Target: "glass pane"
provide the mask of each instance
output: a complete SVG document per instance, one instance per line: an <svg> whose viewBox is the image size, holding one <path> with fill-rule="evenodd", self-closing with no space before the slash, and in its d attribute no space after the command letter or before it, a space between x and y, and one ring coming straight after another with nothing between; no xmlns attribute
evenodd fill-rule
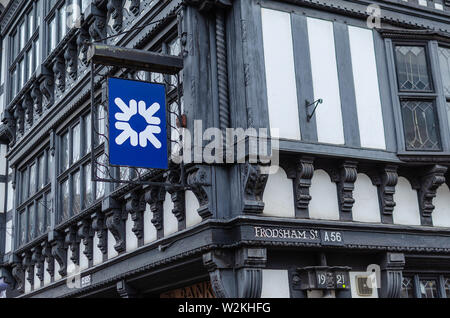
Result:
<svg viewBox="0 0 450 318"><path fill-rule="evenodd" d="M446 295L445 294L446 298L450 298L450 278L445 278L444 281L444 287Z"/></svg>
<svg viewBox="0 0 450 318"><path fill-rule="evenodd" d="M35 31L34 20L34 12L35 11L31 10L28 15L29 34L28 38L30 38L33 33L34 29Z"/></svg>
<svg viewBox="0 0 450 318"><path fill-rule="evenodd" d="M80 212L81 210L81 186L80 173L78 170L77 172L73 174L73 179L72 177L73 183L73 187L72 191L73 195L73 213L76 214Z"/></svg>
<svg viewBox="0 0 450 318"><path fill-rule="evenodd" d="M73 127L72 134L72 148L73 151L72 156L73 154L72 162L75 162L79 160L81 155L81 140L80 136L81 132L80 124L78 123L77 125Z"/></svg>
<svg viewBox="0 0 450 318"><path fill-rule="evenodd" d="M38 160L39 169L38 174L38 188L41 189L45 184L46 177L45 174L45 156L44 154L40 156Z"/></svg>
<svg viewBox="0 0 450 318"><path fill-rule="evenodd" d="M28 181L28 175L27 170L24 170L22 173L22 186L21 188L22 198L21 202L24 202L28 197L28 191L27 187Z"/></svg>
<svg viewBox="0 0 450 318"><path fill-rule="evenodd" d="M62 220L65 220L69 218L69 186L68 179L61 184L61 204Z"/></svg>
<svg viewBox="0 0 450 318"><path fill-rule="evenodd" d="M35 209L33 204L32 204L28 206L28 216L29 214L28 221L28 240L30 241L34 239L35 237Z"/></svg>
<svg viewBox="0 0 450 318"><path fill-rule="evenodd" d="M420 280L420 290L422 298L438 298L438 296L437 285L435 280Z"/></svg>
<svg viewBox="0 0 450 318"><path fill-rule="evenodd" d="M98 109L97 118L97 122L98 140L99 144L100 144L105 141L105 112L103 106L104 105L99 104Z"/></svg>
<svg viewBox="0 0 450 318"><path fill-rule="evenodd" d="M106 164L106 158L105 154L102 154L101 156L97 158L96 167L96 173L97 177L101 179L107 177L107 168L105 164ZM96 187L96 199L103 197L105 193L105 188L106 186L104 182L97 182Z"/></svg>
<svg viewBox="0 0 450 318"><path fill-rule="evenodd" d="M57 39L57 38L56 19L54 18L50 21L49 28L50 39L49 43L50 47L49 48L49 53L56 47Z"/></svg>
<svg viewBox="0 0 450 318"><path fill-rule="evenodd" d="M59 18L60 20L59 24L60 34L59 41L61 41L64 37L66 35L67 27L67 21L66 8L64 5L59 11Z"/></svg>
<svg viewBox="0 0 450 318"><path fill-rule="evenodd" d="M51 182L50 181L53 169L53 157L50 152L48 148L47 150L47 177L46 182L47 184Z"/></svg>
<svg viewBox="0 0 450 318"><path fill-rule="evenodd" d="M450 96L450 49L440 47L439 49L439 53L440 67L443 80L444 88L444 93L448 96Z"/></svg>
<svg viewBox="0 0 450 318"><path fill-rule="evenodd" d="M36 201L37 217L37 223L38 235L45 233L46 229L45 223L46 221L45 209L45 205L43 201L43 198L41 197Z"/></svg>
<svg viewBox="0 0 450 318"><path fill-rule="evenodd" d="M38 0L35 6L36 14L36 26L37 28L40 24L40 10L39 12L40 4L40 0Z"/></svg>
<svg viewBox="0 0 450 318"><path fill-rule="evenodd" d="M26 40L26 33L25 24L23 21L22 24L20 26L20 32L19 47L19 51L20 51L24 48Z"/></svg>
<svg viewBox="0 0 450 318"><path fill-rule="evenodd" d="M60 172L66 171L69 166L69 134L67 131L61 138L61 168Z"/></svg>
<svg viewBox="0 0 450 318"><path fill-rule="evenodd" d="M19 237L20 245L24 244L25 243L27 239L26 234L27 223L26 216L26 212L24 211L23 210L20 214L20 226L19 233L20 233Z"/></svg>
<svg viewBox="0 0 450 318"><path fill-rule="evenodd" d="M85 135L84 133L85 143L85 147L84 154L87 154L91 149L91 119L90 114L84 117L84 127Z"/></svg>
<svg viewBox="0 0 450 318"><path fill-rule="evenodd" d="M404 277L403 280L402 285L400 298L414 298L413 284L413 280L412 278Z"/></svg>
<svg viewBox="0 0 450 318"><path fill-rule="evenodd" d="M438 126L435 115L433 102L425 101L401 101L406 148L408 150L440 150L440 146L438 132Z"/></svg>
<svg viewBox="0 0 450 318"><path fill-rule="evenodd" d="M85 186L84 184L85 193L84 208L88 207L92 204L93 200L93 190L91 178L91 166L92 165L88 164L84 166L84 178Z"/></svg>
<svg viewBox="0 0 450 318"><path fill-rule="evenodd" d="M37 39L34 43L34 50L35 54L34 55L35 60L34 62L35 68L36 70L40 63L40 55L39 42L39 38L37 38Z"/></svg>
<svg viewBox="0 0 450 318"><path fill-rule="evenodd" d="M34 164L33 163L30 167L30 181L29 194L31 195L35 193L36 189L37 182L36 177L36 165Z"/></svg>
<svg viewBox="0 0 450 318"><path fill-rule="evenodd" d="M25 61L22 59L19 63L20 74L20 78L19 91L23 86L25 82Z"/></svg>
<svg viewBox="0 0 450 318"><path fill-rule="evenodd" d="M51 216L51 196L50 192L47 192L45 195L45 201L44 199L45 204L44 209L45 207L46 231L49 230L51 222L50 218Z"/></svg>
<svg viewBox="0 0 450 318"><path fill-rule="evenodd" d="M81 12L82 12L86 9L90 2L90 0L82 0L81 3Z"/></svg>
<svg viewBox="0 0 450 318"><path fill-rule="evenodd" d="M425 48L416 46L397 46L396 49L397 71L399 90L428 91L432 89L429 75Z"/></svg>
<svg viewBox="0 0 450 318"><path fill-rule="evenodd" d="M32 55L33 49L31 48L27 53L27 61L28 65L27 68L28 68L27 73L27 78L28 80L34 70L33 67L33 53Z"/></svg>

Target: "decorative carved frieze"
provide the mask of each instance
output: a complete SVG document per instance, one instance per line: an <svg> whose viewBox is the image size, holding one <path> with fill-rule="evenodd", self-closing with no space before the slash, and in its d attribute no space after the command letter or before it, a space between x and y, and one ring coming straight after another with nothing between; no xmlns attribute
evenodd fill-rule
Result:
<svg viewBox="0 0 450 318"><path fill-rule="evenodd" d="M16 290L21 293L24 293L25 287L25 273L22 266L22 262L19 258L17 261L13 263L11 273L15 281L16 285Z"/></svg>
<svg viewBox="0 0 450 318"><path fill-rule="evenodd" d="M62 236L58 235L57 236L51 243L52 247L51 253L52 251L52 255L59 265L60 269L59 267L58 273L63 277L66 276L67 272L67 249L65 248L65 244L64 239Z"/></svg>
<svg viewBox="0 0 450 318"><path fill-rule="evenodd" d="M309 191L311 186L311 182L314 172L314 167L313 163L314 159L311 157L303 157L299 160L295 178L294 183L296 213L297 217L309 218L309 213L308 208L311 197Z"/></svg>
<svg viewBox="0 0 450 318"><path fill-rule="evenodd" d="M46 109L50 108L54 101L54 80L53 73L51 73L48 69L44 68L43 67L43 72L40 78L39 79L39 87L43 97L42 106L48 108Z"/></svg>
<svg viewBox="0 0 450 318"><path fill-rule="evenodd" d="M52 254L52 249L51 244L46 241L45 241L41 244L42 250L42 255L44 256L47 263L47 272L51 275L49 276L54 277L54 258Z"/></svg>
<svg viewBox="0 0 450 318"><path fill-rule="evenodd" d="M32 247L31 253L32 251L32 262L35 266L36 271L36 275L39 279L41 281L45 280L44 279L44 267L45 257L42 253L42 249L41 246L37 246L33 248Z"/></svg>
<svg viewBox="0 0 450 318"><path fill-rule="evenodd" d="M68 85L72 84L77 78L77 48L75 44L71 42L69 42L64 52L65 67L66 67L67 76L66 78Z"/></svg>
<svg viewBox="0 0 450 318"><path fill-rule="evenodd" d="M445 174L448 168L444 166L435 165L430 168L426 170L423 174L420 179L419 202L421 213L422 225L432 225L432 220L431 215L434 209L433 200L436 196L436 191L445 181Z"/></svg>
<svg viewBox="0 0 450 318"><path fill-rule="evenodd" d="M211 198L210 194L211 190L211 174L210 167L198 166L191 171L188 175L187 182L191 190L194 194L199 202L200 208L199 206L198 212L202 219L206 219L212 216L213 214L211 206Z"/></svg>
<svg viewBox="0 0 450 318"><path fill-rule="evenodd" d="M150 208L153 214L153 217L151 221L155 228L159 231L163 229L163 206L165 198L165 189L162 187L151 187L145 191L145 200L150 206Z"/></svg>
<svg viewBox="0 0 450 318"><path fill-rule="evenodd" d="M338 194L338 199L340 210L341 220L352 221L352 208L355 201L353 197L354 183L357 177L357 162L351 161L344 161L341 165L339 171L339 180L337 184Z"/></svg>
<svg viewBox="0 0 450 318"><path fill-rule="evenodd" d="M81 242L84 246L83 253L87 258L89 261L93 260L93 241L94 231L91 226L92 221L89 219L83 219L82 221L78 222L78 233L77 233L81 240Z"/></svg>
<svg viewBox="0 0 450 318"><path fill-rule="evenodd" d="M30 284L32 287L34 284L34 266L31 260L31 256L32 256L30 252L25 252L23 253L22 254L22 264L23 268L25 271L26 275L26 279Z"/></svg>
<svg viewBox="0 0 450 318"><path fill-rule="evenodd" d="M36 82L33 86L33 87L30 94L33 101L33 106L34 112L36 116L40 116L42 113L42 95L39 87Z"/></svg>
<svg viewBox="0 0 450 318"><path fill-rule="evenodd" d="M67 247L70 248L71 253L70 258L70 259L75 265L79 265L79 246L80 240L77 234L77 229L75 226L71 226L65 229L65 242Z"/></svg>
<svg viewBox="0 0 450 318"><path fill-rule="evenodd" d="M65 70L64 61L63 57L59 56L58 55L53 63L52 69L54 74L55 85L56 91L55 95L58 97L64 92L65 88Z"/></svg>
<svg viewBox="0 0 450 318"><path fill-rule="evenodd" d="M111 197L108 197L103 200L102 205L102 210L105 214L106 220L106 226L115 238L116 243L113 248L119 253L124 252L126 248L126 235L125 224L127 217L126 211L123 211L121 205L115 200Z"/></svg>
<svg viewBox="0 0 450 318"><path fill-rule="evenodd" d="M134 191L129 193L125 196L126 204L125 209L131 216L132 222L133 220L133 225L132 230L138 239L144 239L144 221L143 214L146 207L146 203L144 199L140 193Z"/></svg>
<svg viewBox="0 0 450 318"><path fill-rule="evenodd" d="M242 165L243 191L243 213L262 213L264 209L263 195L268 178L268 174L261 174L261 167L254 164L246 163Z"/></svg>
<svg viewBox="0 0 450 318"><path fill-rule="evenodd" d="M107 254L107 228L106 226L104 214L101 212L96 212L92 217L92 228L96 233L98 240L99 240L97 246L103 254Z"/></svg>

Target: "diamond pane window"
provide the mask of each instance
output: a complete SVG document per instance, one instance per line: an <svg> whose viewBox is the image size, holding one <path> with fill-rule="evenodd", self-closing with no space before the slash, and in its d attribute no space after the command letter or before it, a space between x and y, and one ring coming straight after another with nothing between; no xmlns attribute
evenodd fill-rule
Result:
<svg viewBox="0 0 450 318"><path fill-rule="evenodd" d="M61 206L62 216L62 220L65 220L69 218L69 184L68 179L61 184Z"/></svg>
<svg viewBox="0 0 450 318"><path fill-rule="evenodd" d="M438 295L437 284L435 280L420 280L420 287L421 297L424 298L436 298L440 297Z"/></svg>
<svg viewBox="0 0 450 318"><path fill-rule="evenodd" d="M450 49L440 47L439 50L439 55L440 67L443 80L444 90L445 95L449 96L450 98Z"/></svg>
<svg viewBox="0 0 450 318"><path fill-rule="evenodd" d="M81 155L81 130L79 122L73 129L72 132L72 163L73 163L79 160Z"/></svg>
<svg viewBox="0 0 450 318"><path fill-rule="evenodd" d="M32 203L29 207L28 205L28 215L29 213L28 222L28 240L30 241L34 239L35 237L35 211L34 206Z"/></svg>
<svg viewBox="0 0 450 318"><path fill-rule="evenodd" d="M440 150L440 146L437 122L434 109L434 103L429 101L402 101L401 103L405 140L407 150Z"/></svg>
<svg viewBox="0 0 450 318"><path fill-rule="evenodd" d="M84 208L85 208L91 205L93 201L93 188L91 178L91 165L87 163L84 167L84 180L85 184L84 186L85 192L85 196L83 204L84 204Z"/></svg>
<svg viewBox="0 0 450 318"><path fill-rule="evenodd" d="M414 298L414 295L413 282L412 278L404 277L403 278L401 290L401 294L400 297L403 298Z"/></svg>
<svg viewBox="0 0 450 318"><path fill-rule="evenodd" d="M397 46L396 49L397 69L398 85L400 91L430 91L432 88L428 68L425 48L418 46Z"/></svg>
<svg viewBox="0 0 450 318"><path fill-rule="evenodd" d="M72 187L73 199L73 203L72 205L73 209L73 213L76 214L80 212L81 208L81 188L80 171L77 171L77 172L73 174L73 178L72 179L73 183Z"/></svg>
<svg viewBox="0 0 450 318"><path fill-rule="evenodd" d="M26 213L27 212L23 211L20 214L20 222L19 237L19 241L20 245L24 244L26 241L26 230L27 226Z"/></svg>
<svg viewBox="0 0 450 318"><path fill-rule="evenodd" d="M46 211L44 204L42 196L41 198L36 201L36 206L38 217L38 223L37 225L38 235L45 233L46 229L45 223L46 219L45 214L45 209Z"/></svg>

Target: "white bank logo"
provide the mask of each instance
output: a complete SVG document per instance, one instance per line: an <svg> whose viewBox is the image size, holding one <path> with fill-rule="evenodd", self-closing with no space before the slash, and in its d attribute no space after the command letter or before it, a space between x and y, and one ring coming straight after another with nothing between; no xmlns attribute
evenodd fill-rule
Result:
<svg viewBox="0 0 450 318"><path fill-rule="evenodd" d="M138 103L135 99L130 100L128 105L120 98L115 98L114 102L121 111L115 114L115 119L118 121L114 124L116 129L122 131L116 138L115 141L117 145L122 145L130 138L130 144L134 147L139 146L143 148L147 147L147 142L150 142L155 148L160 149L162 145L161 143L155 135L161 133L161 129L160 126L161 122L160 118L154 116L160 108L160 104L155 102L147 109L145 101L140 100ZM139 133L134 130L129 123L133 116L142 116L145 120L147 124L146 128Z"/></svg>

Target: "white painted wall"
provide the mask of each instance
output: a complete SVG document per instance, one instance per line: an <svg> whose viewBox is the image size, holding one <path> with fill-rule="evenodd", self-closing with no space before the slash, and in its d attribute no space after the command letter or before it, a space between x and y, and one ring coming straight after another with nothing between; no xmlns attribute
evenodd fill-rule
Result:
<svg viewBox="0 0 450 318"><path fill-rule="evenodd" d="M48 268L48 263L46 260L44 263L44 286L50 284L51 280L51 277L47 270Z"/></svg>
<svg viewBox="0 0 450 318"><path fill-rule="evenodd" d="M399 177L398 183L396 189L394 196L394 201L396 202L396 206L393 212L393 218L394 224L413 225L420 225L420 215L418 202L417 191L411 188L411 185L407 179L403 177Z"/></svg>
<svg viewBox="0 0 450 318"><path fill-rule="evenodd" d="M107 251L108 259L110 259L116 257L118 254L114 247L114 246L116 243L116 241L112 233L108 230L107 233L108 236L107 241L108 248Z"/></svg>
<svg viewBox="0 0 450 318"><path fill-rule="evenodd" d="M136 236L132 230L133 226L133 222L131 218L131 214L128 214L128 217L126 221L126 251L129 252L138 248L138 240Z"/></svg>
<svg viewBox="0 0 450 318"><path fill-rule="evenodd" d="M72 260L70 258L72 254L71 250L69 247L67 250L67 276L73 275L77 270L76 266Z"/></svg>
<svg viewBox="0 0 450 318"><path fill-rule="evenodd" d="M34 284L33 289L35 290L40 288L41 281L40 280L37 275L37 269L38 268L34 267Z"/></svg>
<svg viewBox="0 0 450 318"><path fill-rule="evenodd" d="M435 208L432 214L433 225L437 227L450 227L450 191L447 185L443 184L438 188L436 197L433 202Z"/></svg>
<svg viewBox="0 0 450 318"><path fill-rule="evenodd" d="M319 169L314 171L313 177L311 181L310 194L312 198L310 202L309 209L309 214L311 219L339 220L339 210L337 198L337 189L336 184L332 182L328 174L323 170Z"/></svg>
<svg viewBox="0 0 450 318"><path fill-rule="evenodd" d="M3 213L5 208L5 200L6 188L5 183L1 182L0 183L0 213Z"/></svg>
<svg viewBox="0 0 450 318"><path fill-rule="evenodd" d="M31 285L29 281L25 278L24 289L25 293L30 293L28 292L32 291ZM27 276L27 274L25 271L25 276Z"/></svg>
<svg viewBox="0 0 450 318"><path fill-rule="evenodd" d="M186 226L187 228L193 226L202 222L202 218L200 216L197 211L199 207L199 203L197 199L192 191L187 190L186 192L185 190L185 196L186 218Z"/></svg>
<svg viewBox="0 0 450 318"><path fill-rule="evenodd" d="M291 23L291 17L289 13L261 8L265 67L270 126L273 129L279 129L279 134L280 138L300 140L301 138L298 109L297 90L296 84Z"/></svg>
<svg viewBox="0 0 450 318"><path fill-rule="evenodd" d="M386 149L384 129L379 88L377 69L373 36L373 30L358 27L348 26L352 63L358 118L361 146L369 148Z"/></svg>
<svg viewBox="0 0 450 318"><path fill-rule="evenodd" d="M6 222L5 241L5 254L11 252L12 248L12 220L9 220L11 221Z"/></svg>
<svg viewBox="0 0 450 318"><path fill-rule="evenodd" d="M144 243L147 244L156 240L157 238L157 233L156 229L151 222L151 221L153 217L153 213L151 212L150 205L146 203L146 209L144 213Z"/></svg>
<svg viewBox="0 0 450 318"><path fill-rule="evenodd" d="M289 285L288 270L282 270L262 269L262 289L261 298L290 298L290 290Z"/></svg>
<svg viewBox="0 0 450 318"><path fill-rule="evenodd" d="M293 181L287 177L286 172L281 168L279 168L276 174L269 175L264 193L263 200L265 205L264 209L263 214L268 216L283 217L290 217L295 218L294 198L293 191Z"/></svg>
<svg viewBox="0 0 450 318"><path fill-rule="evenodd" d="M381 223L381 216L379 206L378 198L377 187L373 185L370 179L367 175L363 174L358 174L355 183L355 188L353 192L353 196L355 201L352 212L354 221L365 222Z"/></svg>
<svg viewBox="0 0 450 318"><path fill-rule="evenodd" d="M317 109L315 115L317 126L318 141L323 143L340 144L345 144L342 119L341 104L337 66L333 24L332 22L313 18L307 18L308 33L310 50L312 73L314 92L314 100L323 99L323 103Z"/></svg>
<svg viewBox="0 0 450 318"><path fill-rule="evenodd" d="M79 255L80 263L80 270L83 270L88 268L89 266L89 261L85 254L83 253L85 249L85 246L81 241L79 250L80 256Z"/></svg>
<svg viewBox="0 0 450 318"><path fill-rule="evenodd" d="M93 239L93 265L95 265L99 264L103 262L103 255L101 251L98 247L99 241L99 237L98 239L96 232Z"/></svg>
<svg viewBox="0 0 450 318"><path fill-rule="evenodd" d="M54 270L54 280L57 281L61 279L61 275L59 273L60 268L59 264L56 260L55 258L54 263L55 261Z"/></svg>
<svg viewBox="0 0 450 318"><path fill-rule="evenodd" d="M165 201L164 200L163 211L163 217L164 227L163 225L164 231L164 236L165 236L169 235L178 231L178 221L175 216L172 212L174 205L171 199L171 197L170 193L166 192Z"/></svg>

